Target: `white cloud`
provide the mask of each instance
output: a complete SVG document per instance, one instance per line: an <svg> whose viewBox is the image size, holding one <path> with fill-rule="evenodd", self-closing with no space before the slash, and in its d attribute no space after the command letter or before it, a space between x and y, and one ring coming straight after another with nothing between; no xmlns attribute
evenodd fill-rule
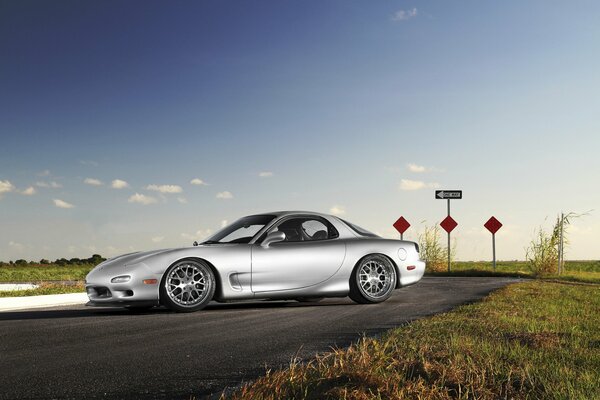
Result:
<svg viewBox="0 0 600 400"><path fill-rule="evenodd" d="M135 193L135 194L129 197L128 202L131 203L138 203L143 205L147 205L156 203L157 199L153 197L144 195L144 194Z"/></svg>
<svg viewBox="0 0 600 400"><path fill-rule="evenodd" d="M343 206L335 205L334 206L329 209L331 210L329 210L331 214L338 216L346 214L346 211L344 207Z"/></svg>
<svg viewBox="0 0 600 400"><path fill-rule="evenodd" d="M153 191L157 191L161 193L181 193L183 190L181 186L177 185L159 185L151 184L146 187L147 190Z"/></svg>
<svg viewBox="0 0 600 400"><path fill-rule="evenodd" d="M9 247L10 247L15 250L19 252L23 251L25 248L25 246L23 244L12 241L9 241Z"/></svg>
<svg viewBox="0 0 600 400"><path fill-rule="evenodd" d="M154 237L150 240L152 240L152 242L157 243L161 242L164 238L164 236L156 236L158 237Z"/></svg>
<svg viewBox="0 0 600 400"><path fill-rule="evenodd" d="M413 8L411 9L403 10L399 10L392 16L392 20L396 22L405 21L409 19L413 18L417 16L418 12L417 8Z"/></svg>
<svg viewBox="0 0 600 400"><path fill-rule="evenodd" d="M216 198L221 199L231 199L233 198L233 194L231 192L227 191L225 191L217 193Z"/></svg>
<svg viewBox="0 0 600 400"><path fill-rule="evenodd" d="M45 170L43 171L42 171L37 174L38 176L43 177L50 176L50 174L51 174L49 170Z"/></svg>
<svg viewBox="0 0 600 400"><path fill-rule="evenodd" d="M228 225L228 221L226 220L222 220L221 223L221 228L223 228L227 226Z"/></svg>
<svg viewBox="0 0 600 400"><path fill-rule="evenodd" d="M3 193L6 193L14 191L15 189L14 185L9 181L7 180L4 181L0 180L0 198Z"/></svg>
<svg viewBox="0 0 600 400"><path fill-rule="evenodd" d="M112 181L111 186L112 188L117 189L121 189L129 187L129 185L126 181L118 179L116 179Z"/></svg>
<svg viewBox="0 0 600 400"><path fill-rule="evenodd" d="M181 237L187 240L191 240L198 241L204 239L209 236L212 232L211 229L200 229L194 234L183 233L182 232Z"/></svg>
<svg viewBox="0 0 600 400"><path fill-rule="evenodd" d="M94 178L93 178L85 178L83 183L94 186L100 186L104 184L99 180Z"/></svg>
<svg viewBox="0 0 600 400"><path fill-rule="evenodd" d="M36 194L36 189L32 186L29 187L25 189L20 192L23 195L30 196Z"/></svg>
<svg viewBox="0 0 600 400"><path fill-rule="evenodd" d="M201 179L197 178L195 178L190 181L190 184L195 185L209 185L206 182Z"/></svg>
<svg viewBox="0 0 600 400"><path fill-rule="evenodd" d="M418 173L422 173L427 171L427 168L424 166L418 165L413 163L409 163L407 166L409 171L412 172Z"/></svg>
<svg viewBox="0 0 600 400"><path fill-rule="evenodd" d="M263 171L259 173L259 177L264 178L272 177L274 175L273 172L269 171Z"/></svg>
<svg viewBox="0 0 600 400"><path fill-rule="evenodd" d="M179 197L178 196L177 201L182 204L187 204L188 202L188 200L184 197Z"/></svg>
<svg viewBox="0 0 600 400"><path fill-rule="evenodd" d="M67 202L60 199L53 199L54 205L59 208L68 209L72 208L75 206L72 204Z"/></svg>
<svg viewBox="0 0 600 400"><path fill-rule="evenodd" d="M54 189L63 187L62 185L54 181L49 182L39 181L40 182L36 182L36 186L44 188L54 188Z"/></svg>
<svg viewBox="0 0 600 400"><path fill-rule="evenodd" d="M402 179L400 185L400 189L410 191L423 189L427 187L425 183L422 181L417 181L406 179Z"/></svg>
<svg viewBox="0 0 600 400"><path fill-rule="evenodd" d="M99 166L99 163L95 161L91 160L80 160L81 165L92 166L96 167Z"/></svg>
<svg viewBox="0 0 600 400"><path fill-rule="evenodd" d="M444 171L446 170L435 167L428 167L420 165L413 163L409 163L408 165L407 163L407 168L410 172L417 173L422 173L441 172L446 172Z"/></svg>
<svg viewBox="0 0 600 400"><path fill-rule="evenodd" d="M399 190L410 191L414 191L429 188L438 188L440 184L436 183L427 183L422 181L418 181L406 179L402 179L399 188L401 189Z"/></svg>

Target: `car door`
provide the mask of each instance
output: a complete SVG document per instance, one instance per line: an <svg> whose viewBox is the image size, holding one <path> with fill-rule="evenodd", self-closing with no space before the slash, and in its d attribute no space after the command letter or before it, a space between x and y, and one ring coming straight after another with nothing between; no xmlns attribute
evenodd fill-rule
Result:
<svg viewBox="0 0 600 400"><path fill-rule="evenodd" d="M332 224L324 218L313 216L287 218L280 222L268 232L280 230L286 233L286 240L281 242L273 243L267 247L263 247L258 243L252 246L252 281L251 286L253 292L264 292L290 290L312 286L322 282L333 276L343 263L345 256L345 244L338 239L338 234Z"/></svg>

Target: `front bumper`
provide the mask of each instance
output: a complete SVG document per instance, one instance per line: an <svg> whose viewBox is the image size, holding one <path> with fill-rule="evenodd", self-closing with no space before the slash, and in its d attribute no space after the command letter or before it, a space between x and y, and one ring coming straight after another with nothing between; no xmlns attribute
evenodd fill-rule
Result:
<svg viewBox="0 0 600 400"><path fill-rule="evenodd" d="M90 272L86 278L86 291L90 301L86 304L92 306L122 307L144 303L156 305L159 303L159 286L161 279L160 274L155 274L143 263L128 266L118 265L100 266ZM125 283L112 283L111 281L115 276L130 275L130 280ZM150 279L155 280L156 283L146 284L143 282Z"/></svg>
<svg viewBox="0 0 600 400"><path fill-rule="evenodd" d="M158 306L160 305L159 301L114 301L110 302L106 301L101 302L93 301L88 301L85 305L89 307L125 307L130 308L152 306Z"/></svg>

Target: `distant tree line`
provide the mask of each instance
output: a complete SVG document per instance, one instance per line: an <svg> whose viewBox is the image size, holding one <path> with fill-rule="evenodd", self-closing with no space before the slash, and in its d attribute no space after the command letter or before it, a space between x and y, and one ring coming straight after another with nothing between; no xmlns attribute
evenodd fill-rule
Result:
<svg viewBox="0 0 600 400"><path fill-rule="evenodd" d="M62 266L72 265L91 264L96 265L106 260L105 258L98 254L94 254L88 258L74 258L68 259L64 258L56 259L55 261L51 261L47 259L42 259L38 261L28 261L24 259L19 259L14 261L4 262L0 261L0 267L5 266L16 266L39 265L50 265L52 264Z"/></svg>

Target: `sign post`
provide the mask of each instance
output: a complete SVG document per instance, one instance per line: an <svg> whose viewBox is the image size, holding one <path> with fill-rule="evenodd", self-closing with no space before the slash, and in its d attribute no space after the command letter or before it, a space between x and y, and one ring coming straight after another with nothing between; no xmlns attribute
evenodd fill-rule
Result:
<svg viewBox="0 0 600 400"><path fill-rule="evenodd" d="M462 190L435 190L435 199L447 199L447 217L439 225L447 232L448 240L447 250L448 256L448 272L451 272L451 232L458 224L450 215L450 199L462 199Z"/></svg>
<svg viewBox="0 0 600 400"><path fill-rule="evenodd" d="M502 223L499 222L493 215L484 225L485 228L489 230L492 234L492 241L493 263L493 269L495 272L496 268L496 258L495 237L495 233L502 227Z"/></svg>
<svg viewBox="0 0 600 400"><path fill-rule="evenodd" d="M393 224L393 227L400 233L401 239L402 241L403 239L403 233L411 226L409 222L402 216L400 216L397 221Z"/></svg>

